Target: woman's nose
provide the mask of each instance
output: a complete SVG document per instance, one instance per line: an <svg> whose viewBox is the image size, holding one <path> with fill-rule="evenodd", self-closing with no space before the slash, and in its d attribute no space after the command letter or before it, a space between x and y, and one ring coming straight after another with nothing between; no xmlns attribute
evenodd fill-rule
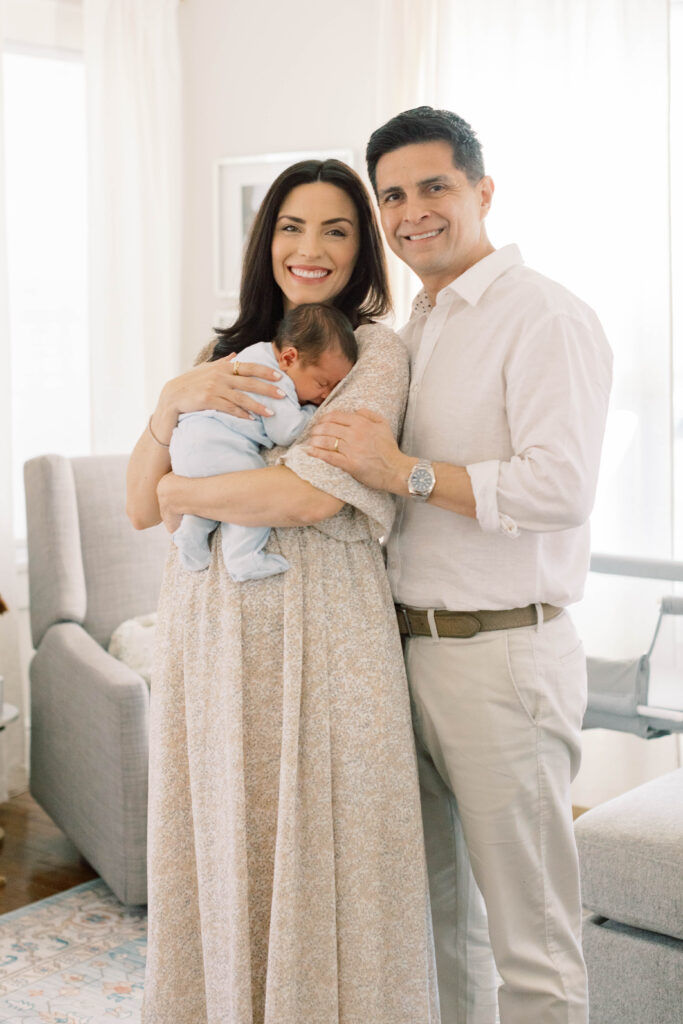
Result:
<svg viewBox="0 0 683 1024"><path fill-rule="evenodd" d="M301 255L305 256L309 259L320 255L321 248L319 238L316 233L308 232L299 236L299 242L298 249Z"/></svg>

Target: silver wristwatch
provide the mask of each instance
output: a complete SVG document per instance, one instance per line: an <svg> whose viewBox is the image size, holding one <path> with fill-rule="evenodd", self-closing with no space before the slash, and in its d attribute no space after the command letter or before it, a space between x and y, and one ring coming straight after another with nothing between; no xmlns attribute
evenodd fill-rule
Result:
<svg viewBox="0 0 683 1024"><path fill-rule="evenodd" d="M436 482L435 472L432 464L428 460L422 459L415 464L410 473L407 481L409 494L413 497L420 501L427 501L434 489Z"/></svg>

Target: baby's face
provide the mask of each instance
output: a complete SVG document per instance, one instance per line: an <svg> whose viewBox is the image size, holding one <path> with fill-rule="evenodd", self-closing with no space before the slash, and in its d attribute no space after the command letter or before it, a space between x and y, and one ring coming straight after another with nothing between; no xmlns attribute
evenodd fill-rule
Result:
<svg viewBox="0 0 683 1024"><path fill-rule="evenodd" d="M341 380L348 374L353 365L336 346L325 350L317 362L304 364L296 349L287 346L280 355L278 360L280 367L294 382L299 402L320 405Z"/></svg>

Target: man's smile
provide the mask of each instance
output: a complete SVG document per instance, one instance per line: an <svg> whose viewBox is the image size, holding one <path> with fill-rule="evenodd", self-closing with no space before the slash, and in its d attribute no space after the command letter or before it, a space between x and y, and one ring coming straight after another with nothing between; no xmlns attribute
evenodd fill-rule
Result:
<svg viewBox="0 0 683 1024"><path fill-rule="evenodd" d="M405 235L400 236L405 240L414 241L419 241L432 238L437 236L443 232L444 228L440 228L438 229L434 229L430 231L417 234Z"/></svg>

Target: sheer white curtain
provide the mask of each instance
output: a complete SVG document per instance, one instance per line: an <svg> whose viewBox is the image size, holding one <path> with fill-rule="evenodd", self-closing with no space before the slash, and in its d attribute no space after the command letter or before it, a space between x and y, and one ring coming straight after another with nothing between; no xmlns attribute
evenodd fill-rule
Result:
<svg viewBox="0 0 683 1024"><path fill-rule="evenodd" d="M180 140L180 64L177 31L177 0L84 0L84 54L87 74L90 193L90 313L92 444L94 452L129 451L155 404L161 383L179 371L181 175Z"/></svg>
<svg viewBox="0 0 683 1024"><path fill-rule="evenodd" d="M22 715L25 711L25 689L22 683L19 643L18 592L15 552L13 518L11 445L12 427L11 355L9 325L4 165L3 79L0 66L0 436L2 440L0 460L0 590L10 611L0 617L0 676L4 677L4 700L20 708ZM24 732L21 724L17 723L0 735L0 803L6 799L9 793L19 791L25 787L26 778ZM4 4L0 2L0 56L4 42Z"/></svg>
<svg viewBox="0 0 683 1024"><path fill-rule="evenodd" d="M434 105L437 91L437 59L439 20L439 0L380 0L380 12L378 42L378 80L376 111L376 125L380 126L400 111L423 104ZM409 317L412 299L421 286L419 280L385 245L394 309L394 322L397 327L402 326Z"/></svg>

